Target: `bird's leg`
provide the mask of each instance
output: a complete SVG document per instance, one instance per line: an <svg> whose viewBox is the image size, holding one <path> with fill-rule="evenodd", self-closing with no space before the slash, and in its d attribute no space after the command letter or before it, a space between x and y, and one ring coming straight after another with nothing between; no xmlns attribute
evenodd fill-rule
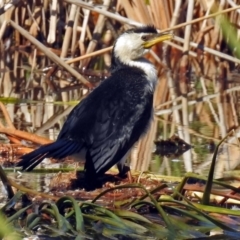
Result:
<svg viewBox="0 0 240 240"><path fill-rule="evenodd" d="M123 163L122 162L118 162L120 163L117 163L117 167L119 172L118 176L119 176L123 178L125 178L128 171L130 171L130 168Z"/></svg>
<svg viewBox="0 0 240 240"><path fill-rule="evenodd" d="M126 176L131 184L132 181L132 177L130 169L130 167L125 165L124 163L120 162L117 164L117 167L119 172L118 176L122 178L126 178Z"/></svg>
<svg viewBox="0 0 240 240"><path fill-rule="evenodd" d="M88 172L85 172L85 182L84 187L86 191L90 191L94 190L98 188L102 188L102 182L98 180L98 178L97 174L93 174L92 172L92 174Z"/></svg>
<svg viewBox="0 0 240 240"><path fill-rule="evenodd" d="M91 160L92 159L86 159L85 166L85 187L86 191L96 190L94 189L99 188L103 187L101 181L98 180L99 177L95 170L94 166Z"/></svg>

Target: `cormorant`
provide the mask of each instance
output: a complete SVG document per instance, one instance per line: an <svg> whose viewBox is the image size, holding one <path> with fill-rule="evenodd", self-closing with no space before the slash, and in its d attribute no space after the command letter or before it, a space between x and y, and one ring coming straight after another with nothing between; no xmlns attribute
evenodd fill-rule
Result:
<svg viewBox="0 0 240 240"><path fill-rule="evenodd" d="M79 153L84 153L85 157L85 173L86 181L95 181L98 176L102 175L114 165L117 164L120 174L123 173L125 160L129 151L132 147L147 130L152 117L153 107L153 95L157 79L157 73L153 64L142 56L155 44L162 41L171 39L171 34L167 33L158 33L155 27L147 25L125 31L116 39L112 53L111 76L104 81L95 89L72 110L62 128L56 141L42 146L30 153L23 155L17 165L22 167L23 170L30 171L46 158L50 157L59 159Z"/></svg>

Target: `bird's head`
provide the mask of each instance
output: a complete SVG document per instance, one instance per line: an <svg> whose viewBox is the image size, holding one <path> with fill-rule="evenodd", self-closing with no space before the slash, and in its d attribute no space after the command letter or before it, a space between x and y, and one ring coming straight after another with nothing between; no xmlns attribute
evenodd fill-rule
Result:
<svg viewBox="0 0 240 240"><path fill-rule="evenodd" d="M162 33L158 33L155 27L147 25L148 26L137 27L139 28L130 29L126 31L118 37L114 45L113 52L114 57L118 58L121 62L126 63L129 61L138 59L142 57L152 46L160 42L171 39L173 35L168 32Z"/></svg>

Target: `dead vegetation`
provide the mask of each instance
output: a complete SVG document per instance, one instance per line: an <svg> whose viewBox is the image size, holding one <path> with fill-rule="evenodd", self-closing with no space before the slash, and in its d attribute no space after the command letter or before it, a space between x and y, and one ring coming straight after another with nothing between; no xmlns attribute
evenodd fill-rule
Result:
<svg viewBox="0 0 240 240"><path fill-rule="evenodd" d="M74 104L108 76L111 46L118 35L124 29L141 24L153 24L161 31L170 31L175 35L174 40L163 46L156 46L148 56L158 69L159 81L155 97L155 118L149 132L137 145L131 153L131 165L135 170L146 171L152 158L152 146L159 133L165 140L177 132L180 138L190 144L197 142L200 136L210 140L217 141L227 134L233 128L239 137L239 66L238 28L240 0L213 1L151 0L147 1L125 0L82 1L78 0L53 1L25 1L19 0L10 2L0 1L0 101L5 103L6 108L1 104L2 121L0 123L0 132L6 136L11 145L1 145L0 149L9 148L9 152L17 149L22 152L21 144L23 139L35 144L43 144L55 139L66 115L70 112ZM216 176L222 177L225 170L234 169L239 163L239 150L237 137L230 137L216 165ZM94 221L97 225L92 231L96 234L100 231L103 236L117 236L119 232L103 234L105 229L113 226L108 222L101 223L103 212L91 204L92 213L99 213L98 217ZM186 171L193 171L192 162L196 161L194 150L184 153L184 162ZM155 225L145 224L154 236L171 237L164 227L159 234ZM76 229L67 229L64 234L76 237L78 233L83 231L83 225L76 223ZM125 225L116 225L122 229L121 235L131 232L134 240L133 226L128 230ZM40 212L51 214L50 208L56 209L54 204L49 204L43 212L40 206ZM168 159L163 160L161 171L169 171ZM213 221L208 230L217 226L226 230L230 229ZM197 168L200 173L206 165L210 165L211 159ZM58 213L54 216L59 220L57 228L61 229L61 223ZM161 215L160 202L154 208ZM88 224L93 217L84 215L85 220ZM164 216L164 226L170 227L169 222ZM28 230L40 225L29 226L30 219L27 223ZM181 231L186 231L187 226L181 225ZM193 123L193 118L199 122L196 127ZM209 216L205 219L202 223L209 223ZM137 232L139 238L141 233L139 224ZM115 215L111 215L112 219L119 220ZM190 238L190 234L186 234L183 238ZM30 151L27 146L23 151ZM57 229L50 229L55 234ZM231 155L231 163L227 161ZM179 193L186 194L182 189ZM128 207L136 206L129 203ZM194 210L199 214L199 208ZM105 217L111 214L105 212ZM228 217L228 224L232 223ZM187 208L191 210L190 203ZM209 213L208 208L203 209ZM34 215L34 220L39 216ZM154 195L155 199L160 200Z"/></svg>

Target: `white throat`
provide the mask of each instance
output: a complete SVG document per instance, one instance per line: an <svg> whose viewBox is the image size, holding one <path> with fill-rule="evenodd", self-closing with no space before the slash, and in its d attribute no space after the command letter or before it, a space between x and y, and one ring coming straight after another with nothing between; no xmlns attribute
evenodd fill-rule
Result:
<svg viewBox="0 0 240 240"><path fill-rule="evenodd" d="M156 85L157 79L157 72L153 64L142 56L149 51L140 46L142 46L142 42L141 38L137 35L136 36L135 34L135 39L133 39L134 36L130 36L126 34L123 34L123 35L119 37L116 43L115 42L114 54L122 63L131 67L135 67L140 69L143 70L146 75L148 82L149 90L154 91Z"/></svg>

